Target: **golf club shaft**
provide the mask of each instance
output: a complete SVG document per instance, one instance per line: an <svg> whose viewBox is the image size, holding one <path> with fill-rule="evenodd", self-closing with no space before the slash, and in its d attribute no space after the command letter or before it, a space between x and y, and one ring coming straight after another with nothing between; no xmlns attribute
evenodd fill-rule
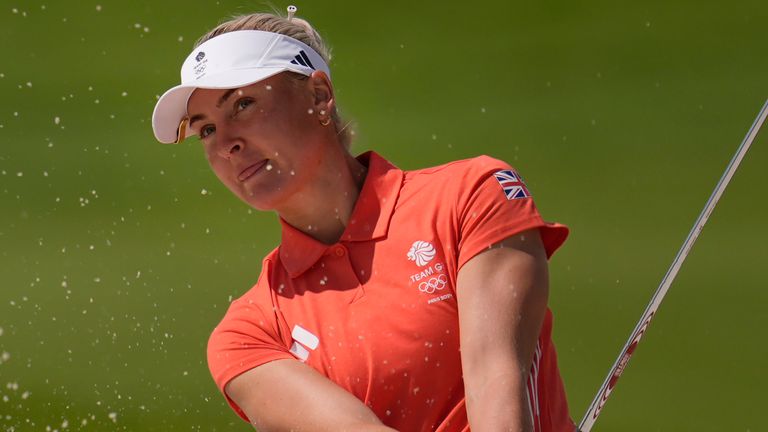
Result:
<svg viewBox="0 0 768 432"><path fill-rule="evenodd" d="M630 359L679 270L717 203L759 131L768 114L768 101L766 101L746 136L733 157L691 230L668 271L664 277L646 309L607 376L578 427L577 432L589 432Z"/></svg>

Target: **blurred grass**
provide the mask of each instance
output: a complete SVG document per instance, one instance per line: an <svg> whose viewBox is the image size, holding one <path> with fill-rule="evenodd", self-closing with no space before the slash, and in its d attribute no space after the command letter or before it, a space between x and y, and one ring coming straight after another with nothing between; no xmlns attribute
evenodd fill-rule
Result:
<svg viewBox="0 0 768 432"><path fill-rule="evenodd" d="M523 172L545 217L570 225L572 237L552 261L551 305L556 315L555 337L574 420L579 420L767 94L764 34L768 5L761 1L536 2L390 2L365 4L333 1L298 5L301 15L314 23L334 47L333 78L343 112L357 123L356 152L374 148L406 170L485 153L507 160ZM143 2L5 2L0 5L0 96L0 278L0 352L11 356L0 363L0 426L5 430L237 430L250 429L229 411L208 375L203 352L208 334L230 302L256 280L262 257L280 241L274 214L251 212L220 185L210 172L196 143L165 147L154 142L149 124L154 98L178 80L178 68L193 41L221 18L268 7L238 0L209 3ZM595 427L595 431L758 430L762 427L762 390L768 383L760 362L768 353L758 336L768 323L762 308L768 297L762 266L768 259L768 236L758 224L766 219L768 140L764 131L754 145L693 250L624 377Z"/></svg>

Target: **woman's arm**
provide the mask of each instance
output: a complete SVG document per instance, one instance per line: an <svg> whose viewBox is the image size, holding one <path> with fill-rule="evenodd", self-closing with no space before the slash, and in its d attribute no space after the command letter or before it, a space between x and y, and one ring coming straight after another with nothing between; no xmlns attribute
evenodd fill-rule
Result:
<svg viewBox="0 0 768 432"><path fill-rule="evenodd" d="M461 353L469 421L473 432L533 431L526 384L536 344L545 314L548 294L548 276L546 255L538 230L534 229L510 237L474 257L461 268L458 277L457 295L459 310Z"/></svg>
<svg viewBox="0 0 768 432"><path fill-rule="evenodd" d="M373 412L358 399L308 366L296 360L277 360L257 367L238 376L228 383L225 389L228 396L238 404L259 432L280 432L284 431L305 432L339 431L390 432L395 430L383 425Z"/></svg>

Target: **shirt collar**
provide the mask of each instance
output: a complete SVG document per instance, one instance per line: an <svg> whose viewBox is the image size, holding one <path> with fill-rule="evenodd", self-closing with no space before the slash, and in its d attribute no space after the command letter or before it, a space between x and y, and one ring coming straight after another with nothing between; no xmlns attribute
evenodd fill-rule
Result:
<svg viewBox="0 0 768 432"><path fill-rule="evenodd" d="M366 179L353 209L349 222L339 241L360 241L373 240L386 236L403 180L403 172L375 152L371 151L359 155L356 159L368 168ZM281 218L282 238L279 254L282 263L291 278L295 278L311 267L331 247L307 235L289 224Z"/></svg>

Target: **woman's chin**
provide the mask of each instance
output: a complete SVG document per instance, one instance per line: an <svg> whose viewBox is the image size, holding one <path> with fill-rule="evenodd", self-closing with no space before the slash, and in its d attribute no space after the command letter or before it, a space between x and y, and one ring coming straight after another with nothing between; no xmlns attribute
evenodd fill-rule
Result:
<svg viewBox="0 0 768 432"><path fill-rule="evenodd" d="M256 210L263 211L267 211L276 210L283 198L279 190L271 190L267 192L251 191L247 191L237 194L240 199L248 205Z"/></svg>

